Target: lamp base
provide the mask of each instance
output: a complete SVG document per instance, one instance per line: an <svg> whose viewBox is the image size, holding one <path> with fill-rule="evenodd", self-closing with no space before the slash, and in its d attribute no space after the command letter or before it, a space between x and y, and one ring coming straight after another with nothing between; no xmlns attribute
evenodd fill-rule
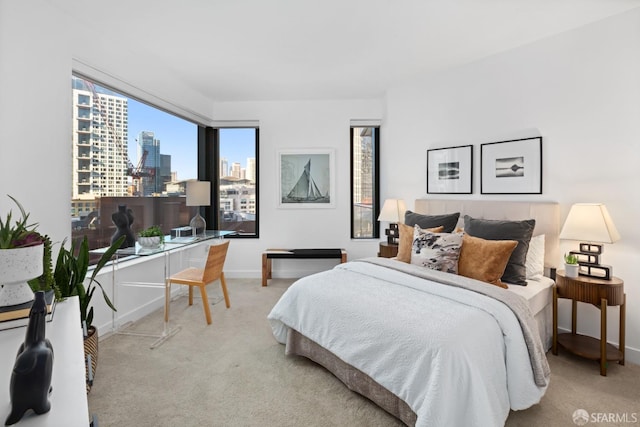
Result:
<svg viewBox="0 0 640 427"><path fill-rule="evenodd" d="M198 213L191 219L190 224L190 228L191 226L193 236L197 236L206 234L205 233L206 227L206 222L202 216Z"/></svg>
<svg viewBox="0 0 640 427"><path fill-rule="evenodd" d="M612 267L608 265L604 265L600 264L602 254L604 249L603 245L592 243L584 243L584 242L579 245L580 251L570 251L570 254L575 255L578 259L579 271L579 275L587 277L600 278L598 279L609 280L613 277L612 272Z"/></svg>
<svg viewBox="0 0 640 427"><path fill-rule="evenodd" d="M611 280L613 276L612 271L612 267L608 265L595 264L587 263L583 263L579 262L579 275L587 277L591 277L606 280Z"/></svg>
<svg viewBox="0 0 640 427"><path fill-rule="evenodd" d="M396 223L389 223L389 228L385 230L385 234L387 235L387 243L390 244L398 244L399 234L398 224Z"/></svg>

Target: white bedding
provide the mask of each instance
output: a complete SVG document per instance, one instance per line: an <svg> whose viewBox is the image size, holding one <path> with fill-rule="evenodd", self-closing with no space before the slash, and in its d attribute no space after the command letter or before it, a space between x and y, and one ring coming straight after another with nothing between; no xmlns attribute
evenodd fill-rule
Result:
<svg viewBox="0 0 640 427"><path fill-rule="evenodd" d="M502 303L486 296L460 288L443 285L388 268L363 262L351 262L337 266L332 270L300 279L287 290L268 316L275 338L282 343L286 342L288 328L294 329L317 343L344 361L360 370L407 403L417 415L416 426L502 426L511 410L524 409L539 402L548 385L537 386L534 380L528 352L519 324L512 311Z"/></svg>

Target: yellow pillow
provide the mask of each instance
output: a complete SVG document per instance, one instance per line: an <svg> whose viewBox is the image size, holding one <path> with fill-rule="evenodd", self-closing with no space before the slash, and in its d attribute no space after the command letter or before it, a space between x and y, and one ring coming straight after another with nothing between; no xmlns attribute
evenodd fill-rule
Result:
<svg viewBox="0 0 640 427"><path fill-rule="evenodd" d="M414 231L414 226L411 226L401 223L398 224L399 231L399 235L398 252L396 256L397 260L407 263L411 263L411 254L413 241ZM440 226L441 227L430 228L426 230L435 233L439 233L443 231L444 227Z"/></svg>
<svg viewBox="0 0 640 427"><path fill-rule="evenodd" d="M487 240L465 234L463 240L458 263L458 274L464 276L492 284L504 288L509 288L500 279L503 274L512 252L516 247L519 242L511 240Z"/></svg>

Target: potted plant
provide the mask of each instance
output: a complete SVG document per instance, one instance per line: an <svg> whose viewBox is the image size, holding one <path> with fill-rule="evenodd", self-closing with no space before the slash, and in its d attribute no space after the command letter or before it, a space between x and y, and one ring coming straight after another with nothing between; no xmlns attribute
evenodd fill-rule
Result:
<svg viewBox="0 0 640 427"><path fill-rule="evenodd" d="M578 258L575 254L569 253L564 255L565 267L565 271L566 277L572 278L576 278L579 274L579 269Z"/></svg>
<svg viewBox="0 0 640 427"><path fill-rule="evenodd" d="M142 231L138 235L138 242L143 248L154 249L160 246L164 241L164 234L159 226L153 225Z"/></svg>
<svg viewBox="0 0 640 427"><path fill-rule="evenodd" d="M15 198L8 196L19 208L22 216L12 223L12 212L7 213L6 220L0 219L0 270L3 274L0 278L0 306L12 306L27 303L33 300L34 295L28 281L43 275L43 260L45 255L44 246L45 238L36 231L37 224L28 224L29 215Z"/></svg>
<svg viewBox="0 0 640 427"><path fill-rule="evenodd" d="M90 304L95 291L99 287L106 303L110 309L117 311L96 276L119 248L126 236L121 236L103 253L93 270L86 286L84 284L89 267L90 257L88 240L86 235L78 247L76 247L76 242L72 242L69 249L65 248L66 239L61 245L53 274L55 283L62 299L73 296L78 296L80 311L81 322L83 326L84 336L85 360L90 357L91 367L91 374L87 368L87 393L91 390L93 374L97 366L98 352L98 330L93 324L94 309Z"/></svg>

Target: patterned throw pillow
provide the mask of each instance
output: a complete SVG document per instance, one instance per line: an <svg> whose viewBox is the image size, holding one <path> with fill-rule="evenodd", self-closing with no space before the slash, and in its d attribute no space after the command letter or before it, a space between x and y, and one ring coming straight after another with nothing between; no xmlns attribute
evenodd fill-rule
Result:
<svg viewBox="0 0 640 427"><path fill-rule="evenodd" d="M397 260L407 263L411 262L412 245L413 241L414 230L414 226L411 226L401 223L398 224L399 230L399 236L398 251L396 257ZM441 227L429 228L427 230L435 233L439 233L443 231L443 226L439 226Z"/></svg>
<svg viewBox="0 0 640 427"><path fill-rule="evenodd" d="M414 236L411 257L411 264L413 264L450 273L457 274L458 268L458 261L463 238L463 234L459 233L434 233L423 229L416 225L414 229Z"/></svg>

